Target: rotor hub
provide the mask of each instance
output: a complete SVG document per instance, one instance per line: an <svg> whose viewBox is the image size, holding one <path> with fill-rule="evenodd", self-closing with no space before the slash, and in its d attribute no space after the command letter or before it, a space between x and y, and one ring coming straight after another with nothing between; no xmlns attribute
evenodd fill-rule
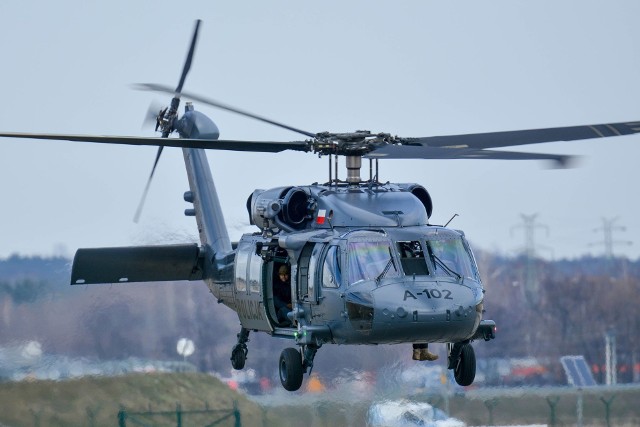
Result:
<svg viewBox="0 0 640 427"><path fill-rule="evenodd" d="M398 142L398 138L386 133L373 134L369 131L365 130L360 130L350 133L334 133L326 132L318 133L314 139L306 141L310 146L312 151L320 155L334 155L355 156L360 157L384 145L392 144Z"/></svg>

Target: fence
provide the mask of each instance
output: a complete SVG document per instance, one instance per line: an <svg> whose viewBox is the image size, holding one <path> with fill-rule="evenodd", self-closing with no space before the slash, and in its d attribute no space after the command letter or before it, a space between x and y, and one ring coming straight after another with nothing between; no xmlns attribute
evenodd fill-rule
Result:
<svg viewBox="0 0 640 427"><path fill-rule="evenodd" d="M204 427L212 427L220 424L228 419L233 418L234 422L234 427L241 427L241 415L236 401L234 401L233 408L227 409L210 409L207 404L204 409L186 410L182 409L181 404L177 402L175 410L169 411L129 411L123 407L117 412L118 427L137 426L149 427L158 425L158 419L164 419L163 424L168 425L172 417L175 421L175 427L183 427L183 423L187 417L192 417L197 416L201 419L206 419ZM193 423L188 424L193 425Z"/></svg>

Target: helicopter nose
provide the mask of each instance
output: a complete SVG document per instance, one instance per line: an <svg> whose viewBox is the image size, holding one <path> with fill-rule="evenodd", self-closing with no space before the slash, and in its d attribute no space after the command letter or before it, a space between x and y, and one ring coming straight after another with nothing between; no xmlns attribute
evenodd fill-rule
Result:
<svg viewBox="0 0 640 427"><path fill-rule="evenodd" d="M429 342L454 342L466 339L472 335L480 321L482 313L482 302L477 301L477 291L474 287L451 282L430 281L408 279L385 284L369 290L353 290L344 295L347 308L347 315L354 329L368 334L370 339L387 343L425 340Z"/></svg>

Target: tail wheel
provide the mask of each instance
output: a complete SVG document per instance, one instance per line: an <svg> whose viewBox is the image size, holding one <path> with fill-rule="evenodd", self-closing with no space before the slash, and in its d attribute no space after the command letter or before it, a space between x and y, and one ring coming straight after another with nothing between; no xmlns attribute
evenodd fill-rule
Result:
<svg viewBox="0 0 640 427"><path fill-rule="evenodd" d="M301 387L303 379L303 372L302 359L299 351L294 348L285 348L280 355L279 368L280 380L284 388L289 391L296 391Z"/></svg>
<svg viewBox="0 0 640 427"><path fill-rule="evenodd" d="M462 386L468 386L472 384L475 378L476 368L476 359L474 350L471 344L464 344L461 349L459 358L454 370L454 374L456 383Z"/></svg>

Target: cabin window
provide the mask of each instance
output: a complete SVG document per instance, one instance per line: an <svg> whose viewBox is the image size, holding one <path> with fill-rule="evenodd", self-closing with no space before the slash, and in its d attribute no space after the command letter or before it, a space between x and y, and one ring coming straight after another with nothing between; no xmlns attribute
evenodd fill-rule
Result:
<svg viewBox="0 0 640 427"><path fill-rule="evenodd" d="M250 291L252 293L260 293L261 284L262 280L262 271L263 261L260 255L257 255L253 250L250 258L249 271L249 275L248 279Z"/></svg>
<svg viewBox="0 0 640 427"><path fill-rule="evenodd" d="M342 273L341 272L340 260L339 258L340 252L338 246L330 246L328 250L323 264L322 275L322 286L328 288L337 288L340 286Z"/></svg>
<svg viewBox="0 0 640 427"><path fill-rule="evenodd" d="M397 241L398 252L400 256L401 265L405 275L429 275L429 272L423 249L422 243L419 241Z"/></svg>
<svg viewBox="0 0 640 427"><path fill-rule="evenodd" d="M388 241L350 241L348 244L348 275L349 283L352 284L365 280L376 280L383 277L394 277L400 275L393 259L392 250Z"/></svg>
<svg viewBox="0 0 640 427"><path fill-rule="evenodd" d="M245 246L238 249L236 256L235 263L235 284L237 292L247 292L247 267L251 254L252 250L252 246Z"/></svg>

